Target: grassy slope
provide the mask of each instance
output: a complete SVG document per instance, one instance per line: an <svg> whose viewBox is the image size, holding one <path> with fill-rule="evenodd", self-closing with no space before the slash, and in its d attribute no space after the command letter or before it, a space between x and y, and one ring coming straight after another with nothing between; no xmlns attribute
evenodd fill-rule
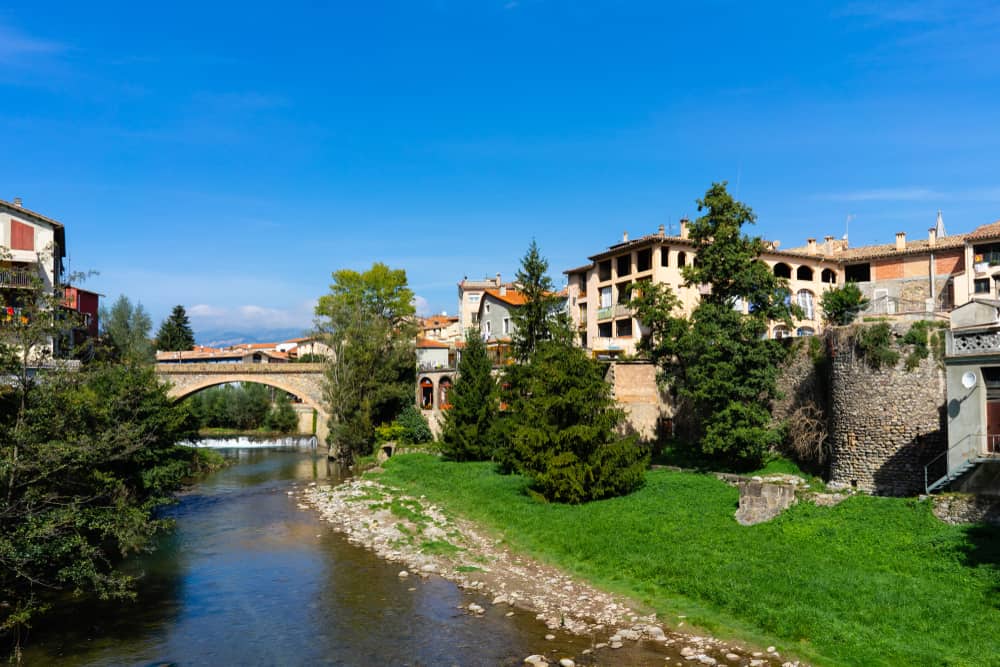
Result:
<svg viewBox="0 0 1000 667"><path fill-rule="evenodd" d="M775 638L789 651L823 664L867 665L932 664L975 665L1000 664L999 626L1000 531L978 527L951 527L934 519L927 502L858 496L830 509L801 502L772 522L744 528L733 520L739 492L710 476L659 470L648 473L646 487L631 496L577 506L546 505L527 497L522 477L496 475L491 464L455 464L418 454L393 457L380 479L413 494L423 494L448 509L501 531L511 546L561 566L601 586L628 595L653 607L668 623L677 613L712 631L759 641Z"/></svg>

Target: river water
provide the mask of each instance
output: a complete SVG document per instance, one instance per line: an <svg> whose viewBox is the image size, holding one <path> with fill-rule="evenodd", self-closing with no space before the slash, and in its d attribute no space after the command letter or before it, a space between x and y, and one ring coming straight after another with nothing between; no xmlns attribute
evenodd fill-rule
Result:
<svg viewBox="0 0 1000 667"><path fill-rule="evenodd" d="M28 665L520 665L526 656L540 652L552 657L574 656L579 664L596 664L581 653L593 640L559 635L554 642L543 639L549 631L527 611L505 618L506 607L492 609L488 599L462 591L441 577L399 579L399 568L348 542L310 511L301 509L287 492L308 483L330 484L341 478L341 472L320 453L310 448L246 446L219 450L235 464L213 474L182 495L167 512L177 522L174 529L160 538L155 552L128 560L124 567L141 577L136 602L76 604L55 613L28 638L23 661ZM626 653L601 651L598 664L664 664L664 655L630 650ZM457 608L476 600L489 611L482 617L473 617Z"/></svg>

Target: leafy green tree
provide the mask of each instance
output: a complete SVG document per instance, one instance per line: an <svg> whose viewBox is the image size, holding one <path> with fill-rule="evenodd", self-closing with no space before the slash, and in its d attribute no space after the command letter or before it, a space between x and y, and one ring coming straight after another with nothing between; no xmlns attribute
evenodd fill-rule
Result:
<svg viewBox="0 0 1000 667"><path fill-rule="evenodd" d="M294 433L298 428L298 416L293 407L288 393L280 392L273 405L267 415L265 422L266 427L271 430L282 433Z"/></svg>
<svg viewBox="0 0 1000 667"><path fill-rule="evenodd" d="M822 294L820 301L825 321L833 325L843 326L852 323L859 313L866 307L869 302L863 295L859 287L852 281L842 286L831 289Z"/></svg>
<svg viewBox="0 0 1000 667"><path fill-rule="evenodd" d="M0 390L0 558L0 634L9 633L17 643L22 628L68 593L93 595L120 600L132 596L133 578L114 567L123 556L147 548L150 537L166 525L166 520L156 517L156 511L201 464L203 455L195 449L175 446L176 441L194 436L193 424L185 408L173 403L149 366L118 364L93 364L78 372L51 370L27 392L10 386Z"/></svg>
<svg viewBox="0 0 1000 667"><path fill-rule="evenodd" d="M101 324L101 338L108 349L111 358L128 363L152 363L155 359L155 350L149 338L153 321L140 303L133 304L127 296L121 294L110 308L101 307L99 317Z"/></svg>
<svg viewBox="0 0 1000 667"><path fill-rule="evenodd" d="M767 406L775 395L778 366L787 353L783 345L766 337L770 321L790 322L799 309L789 303L786 286L759 257L765 248L760 238L743 235L742 226L755 222L751 208L729 196L724 183L716 183L697 204L704 214L690 226L690 237L697 252L697 262L682 269L686 286L711 285L689 318L673 314L680 303L668 288L644 284L632 302L639 320L649 328L649 336L642 341L640 348L659 364L681 402L687 434L702 452L732 467L755 467L782 438L781 428L773 424ZM747 303L749 312L745 314L735 307Z"/></svg>
<svg viewBox="0 0 1000 667"><path fill-rule="evenodd" d="M562 300L554 294L553 282L547 274L548 262L540 254L536 243L533 239L514 278L526 302L512 313L514 328L512 335L512 345L515 358L522 362L526 360L541 341L552 339L553 323L561 310Z"/></svg>
<svg viewBox="0 0 1000 667"><path fill-rule="evenodd" d="M498 417L497 394L497 385L492 373L492 366L481 335L471 328L466 334L465 345L457 370L459 375L449 394L451 408L445 412L441 436L441 449L446 458L458 461L489 460L494 455L493 430Z"/></svg>
<svg viewBox="0 0 1000 667"><path fill-rule="evenodd" d="M170 316L162 322L156 336L156 349L162 351L184 351L191 350L195 344L195 340L186 311L182 305L176 305L173 309Z"/></svg>
<svg viewBox="0 0 1000 667"><path fill-rule="evenodd" d="M433 434L426 419L413 404L405 406L395 421L402 429L400 439L407 444L423 444L433 441Z"/></svg>
<svg viewBox="0 0 1000 667"><path fill-rule="evenodd" d="M509 368L501 394L510 411L508 455L515 470L530 478L535 489L547 499L559 502L578 503L626 494L642 485L648 460L647 453L636 444L634 436L622 437L616 431L624 417L623 411L615 406L610 385L605 381L603 365L587 357L583 350L562 340L540 341L526 364Z"/></svg>
<svg viewBox="0 0 1000 667"><path fill-rule="evenodd" d="M417 328L414 318L413 292L408 288L405 271L391 269L382 263L376 263L364 273L346 269L334 272L330 293L321 297L316 309L318 331L332 351L332 357L327 363L324 393L332 417L329 440L330 446L344 458L369 453L375 441L375 425L391 422L412 401L416 370L415 339Z"/></svg>

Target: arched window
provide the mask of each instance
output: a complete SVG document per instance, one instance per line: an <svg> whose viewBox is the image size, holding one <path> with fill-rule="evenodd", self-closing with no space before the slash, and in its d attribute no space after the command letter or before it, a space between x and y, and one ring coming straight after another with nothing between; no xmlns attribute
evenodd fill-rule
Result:
<svg viewBox="0 0 1000 667"><path fill-rule="evenodd" d="M803 281L811 281L814 279L814 275L813 270L809 267L804 265L799 267L796 271L796 279Z"/></svg>
<svg viewBox="0 0 1000 667"><path fill-rule="evenodd" d="M682 251L677 253L677 264L678 268L686 266L686 253Z"/></svg>
<svg viewBox="0 0 1000 667"><path fill-rule="evenodd" d="M419 381L420 391L420 409L429 410L433 408L433 383L431 379L424 377Z"/></svg>
<svg viewBox="0 0 1000 667"><path fill-rule="evenodd" d="M449 394L452 388L452 381L450 377L446 376L439 379L439 407L442 409L448 409L452 407L449 400Z"/></svg>
<svg viewBox="0 0 1000 667"><path fill-rule="evenodd" d="M782 263L778 263L774 265L773 271L774 275L779 278L790 279L791 277L791 268L788 264Z"/></svg>
<svg viewBox="0 0 1000 667"><path fill-rule="evenodd" d="M815 313L814 294L808 290L800 290L796 296L797 305L801 308L804 314L803 319L813 320Z"/></svg>
<svg viewBox="0 0 1000 667"><path fill-rule="evenodd" d="M791 336L791 331L787 327L783 326L779 326L774 329L773 334L774 339L782 339L787 338Z"/></svg>
<svg viewBox="0 0 1000 667"><path fill-rule="evenodd" d="M815 335L815 330L811 327L801 327L796 330L796 335L800 337L806 337Z"/></svg>
<svg viewBox="0 0 1000 667"><path fill-rule="evenodd" d="M831 284L836 284L836 272L828 268L822 271L821 276L821 282Z"/></svg>

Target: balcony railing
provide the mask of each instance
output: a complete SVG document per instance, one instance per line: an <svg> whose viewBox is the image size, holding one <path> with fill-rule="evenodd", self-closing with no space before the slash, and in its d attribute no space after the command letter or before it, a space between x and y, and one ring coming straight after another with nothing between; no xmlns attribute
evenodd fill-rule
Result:
<svg viewBox="0 0 1000 667"><path fill-rule="evenodd" d="M0 287L9 288L29 288L33 287L39 276L37 271L22 269L11 269L0 269Z"/></svg>
<svg viewBox="0 0 1000 667"><path fill-rule="evenodd" d="M597 311L597 320L610 319L613 315L613 309L612 305L607 307L599 308Z"/></svg>

